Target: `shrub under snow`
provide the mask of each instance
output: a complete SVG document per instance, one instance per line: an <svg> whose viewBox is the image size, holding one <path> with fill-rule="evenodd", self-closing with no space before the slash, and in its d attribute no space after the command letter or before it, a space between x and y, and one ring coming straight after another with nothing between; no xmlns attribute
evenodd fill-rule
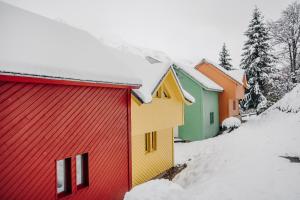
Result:
<svg viewBox="0 0 300 200"><path fill-rule="evenodd" d="M284 112L289 112L298 113L300 110L300 84L298 84L292 91L288 93L280 100L274 105L274 109L275 108Z"/></svg>
<svg viewBox="0 0 300 200"><path fill-rule="evenodd" d="M230 118L225 118L227 119L223 120L222 124L222 128L225 129L233 129L238 128L241 124L241 120L235 117L228 117Z"/></svg>

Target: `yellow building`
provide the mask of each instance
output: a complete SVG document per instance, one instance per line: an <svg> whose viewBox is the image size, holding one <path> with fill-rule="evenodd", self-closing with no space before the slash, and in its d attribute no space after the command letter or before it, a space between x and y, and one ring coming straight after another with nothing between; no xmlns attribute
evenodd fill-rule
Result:
<svg viewBox="0 0 300 200"><path fill-rule="evenodd" d="M139 68L138 74L143 81L143 86L139 89L133 90L131 97L131 109L132 131L132 182L133 186L149 180L157 176L170 168L174 165L174 153L173 130L176 127L184 123L184 104L190 104L195 100L187 92L183 90L177 78L173 68L168 65L161 63L156 63L149 66L145 65Z"/></svg>

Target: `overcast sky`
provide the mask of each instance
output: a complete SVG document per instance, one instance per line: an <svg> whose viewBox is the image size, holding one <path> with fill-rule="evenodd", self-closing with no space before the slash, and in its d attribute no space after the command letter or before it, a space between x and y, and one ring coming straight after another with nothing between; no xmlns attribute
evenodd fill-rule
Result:
<svg viewBox="0 0 300 200"><path fill-rule="evenodd" d="M69 24L86 30L97 37L112 40L120 40L136 46L155 49L163 51L173 58L180 60L185 59L195 61L200 60L205 57L218 62L218 55L224 41L229 48L235 67L239 65L242 46L246 38L242 35L246 30L251 17L252 11L256 4L264 14L266 20L276 19L280 16L281 12L292 0L3 0L6 2L50 18L62 20Z"/></svg>

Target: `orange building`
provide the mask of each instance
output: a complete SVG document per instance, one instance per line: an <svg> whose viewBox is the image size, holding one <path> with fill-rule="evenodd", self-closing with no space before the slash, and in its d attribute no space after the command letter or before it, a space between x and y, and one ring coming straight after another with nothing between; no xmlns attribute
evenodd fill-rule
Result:
<svg viewBox="0 0 300 200"><path fill-rule="evenodd" d="M218 65L203 59L199 64L194 67L223 88L225 90L221 93L219 93L219 114L220 124L225 119L232 116L240 116L239 101L244 98L245 89L247 86L247 82L245 74L243 70L233 70L229 71L225 69Z"/></svg>

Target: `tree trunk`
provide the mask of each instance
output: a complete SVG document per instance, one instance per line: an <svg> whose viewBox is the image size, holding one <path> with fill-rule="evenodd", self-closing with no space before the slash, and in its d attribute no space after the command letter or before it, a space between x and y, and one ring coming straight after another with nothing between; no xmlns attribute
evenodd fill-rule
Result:
<svg viewBox="0 0 300 200"><path fill-rule="evenodd" d="M293 71L293 64L292 51L291 45L292 44L288 43L289 52L290 64L290 68L291 74Z"/></svg>

